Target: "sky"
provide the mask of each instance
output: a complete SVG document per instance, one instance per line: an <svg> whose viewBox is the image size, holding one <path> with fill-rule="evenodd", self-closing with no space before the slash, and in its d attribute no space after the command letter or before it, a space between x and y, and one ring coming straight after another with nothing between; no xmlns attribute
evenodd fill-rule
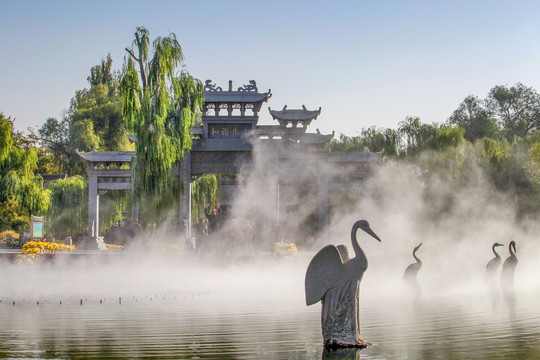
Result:
<svg viewBox="0 0 540 360"><path fill-rule="evenodd" d="M485 98L493 86L522 84L540 90L540 2L523 0L385 1L374 0L338 1L253 1L144 1L132 0L60 1L0 0L0 111L13 119L17 130L40 127L49 117L62 118L77 90L90 87L87 81L90 69L111 53L114 69L121 69L126 47L131 46L137 26L146 26L152 38L176 33L185 55L184 67L203 82L208 79L225 89L231 79L235 88L255 79L260 92L271 90L273 95L261 111L259 124L269 125L274 123L267 109L297 108L322 109L321 114L309 130L356 136L366 127L395 128L408 116L417 116L425 123L443 123L469 94Z"/></svg>

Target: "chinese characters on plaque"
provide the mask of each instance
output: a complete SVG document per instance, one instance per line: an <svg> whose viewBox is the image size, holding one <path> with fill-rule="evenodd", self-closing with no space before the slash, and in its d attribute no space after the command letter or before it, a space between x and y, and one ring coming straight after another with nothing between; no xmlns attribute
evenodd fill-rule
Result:
<svg viewBox="0 0 540 360"><path fill-rule="evenodd" d="M242 139L246 137L251 129L251 124L213 124L208 126L208 138L219 139Z"/></svg>

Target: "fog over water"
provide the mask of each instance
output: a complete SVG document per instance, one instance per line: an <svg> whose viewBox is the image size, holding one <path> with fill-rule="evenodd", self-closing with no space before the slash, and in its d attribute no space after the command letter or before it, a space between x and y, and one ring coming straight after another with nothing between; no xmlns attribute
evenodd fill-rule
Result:
<svg viewBox="0 0 540 360"><path fill-rule="evenodd" d="M459 292L482 292L486 290L483 277L486 264L493 256L490 248L495 241L506 245L497 249L503 261L508 255L508 244L515 239L519 261L515 275L515 291L538 291L539 255L538 224L534 222L516 224L515 209L509 197L493 190L483 178L480 170L476 170L468 187L450 191L441 180L441 197L452 197L452 206L448 213L433 220L432 214L441 206L436 197L428 203L424 194L425 185L414 166L390 161L377 163L374 176L371 180L373 196L352 193L344 202L331 202L331 217L328 232L309 246L304 246L295 260L277 263L275 258L261 255L269 252L276 241L294 242L306 235L297 231L305 217L317 210L317 189L307 186L296 188L300 193L291 193L292 186L277 188L275 184L275 153L256 150L254 166L250 176L245 176L229 220L222 229L222 234L227 234L231 227L242 226L247 218L254 224L256 251L242 246L227 259L220 253L210 251L211 255L185 253L177 258L171 253L132 250L116 255L80 259L66 263L62 261L39 263L30 266L2 263L2 284L0 294L3 299L14 298L52 296L117 296L157 292L203 292L215 289L240 292L248 283L253 294L259 287L263 293L277 283L301 298L303 294L303 277L310 258L326 244L345 244L354 257L350 237L351 226L356 220L366 219L383 242L377 242L359 229L358 240L368 259L369 265L361 285L362 296L374 297L391 295L400 296L408 293L402 279L404 269L413 262L412 249L420 243L424 243L416 255L424 262L417 279L423 296ZM276 198L281 195L283 204L299 203L292 216L281 208L278 215ZM287 164L280 158L281 169L298 167L298 163ZM277 216L281 217L279 228L271 227ZM329 172L334 175L342 171L337 167ZM308 160L303 166L309 168L312 164ZM221 242L221 234L212 241Z"/></svg>
<svg viewBox="0 0 540 360"><path fill-rule="evenodd" d="M0 338L19 345L20 339L11 335L10 329L26 328L40 335L44 328L70 326L66 340L56 339L59 345L71 343L73 331L81 336L79 348L85 348L88 337L98 351L105 340L119 345L110 349L122 359L124 348L131 347L137 356L148 351L165 352L165 357L178 355L172 346L178 346L188 354L203 354L207 345L214 352L206 358L218 358L231 341L235 348L231 356L238 358L324 358L320 332L320 305L305 306L304 279L309 261L319 249L328 244L345 244L353 258L350 235L352 223L365 218L382 241L378 242L362 231L358 230L358 240L369 261L360 289L360 319L362 336L375 343L364 354L382 358L444 358L453 354L464 356L494 356L500 352L514 353L522 348L519 358L530 358L528 351L540 351L537 341L540 322L534 300L539 292L540 254L538 221L517 222L511 198L492 189L477 169L468 187L450 190L440 180L439 196L426 201L426 185L414 166L389 161L377 164L375 174L371 181L373 196L333 194L328 232L310 245L303 245L295 257L282 259L271 255L271 245L282 238L285 243L305 238L299 224L317 208L317 193L307 181L293 193L294 186L279 186L284 205L279 214L282 225L276 228L271 225L277 215L278 190L275 184L275 158L266 160L264 152L255 154L256 160L252 175L242 177L241 194L227 223L213 242L225 242L225 237L250 218L255 225L255 239L263 248L236 247L225 255L222 248L213 243L207 253L151 251L147 248L134 246L121 252L91 257L56 256L55 261L40 261L31 265L0 262L0 317L9 320L10 327L0 332ZM506 245L497 249L503 261L507 256L510 240L516 240L518 263L515 273L515 290L509 302L499 287L490 291L484 281L485 266L492 257L491 247L495 241ZM419 292L412 292L403 282L403 271L413 262L412 249L420 243L424 243L416 254L424 263L418 275ZM34 308L38 300L40 305L63 302L52 318ZM89 320L58 323L59 314L78 316L77 305ZM443 204L450 196L452 205L443 216L436 216ZM14 313L19 306L26 306L25 316ZM294 212L287 212L285 204L296 204ZM287 164L280 160L281 167L298 167L298 163ZM121 332L135 333L135 341ZM104 324L111 323L114 337ZM124 310L110 306L121 302ZM157 240L142 237L141 243ZM87 325L95 315L100 320ZM34 317L45 317L34 325ZM338 175L341 169L337 168L330 173ZM141 331L141 321L148 328ZM149 334L159 334L146 341ZM34 351L30 345L25 351Z"/></svg>

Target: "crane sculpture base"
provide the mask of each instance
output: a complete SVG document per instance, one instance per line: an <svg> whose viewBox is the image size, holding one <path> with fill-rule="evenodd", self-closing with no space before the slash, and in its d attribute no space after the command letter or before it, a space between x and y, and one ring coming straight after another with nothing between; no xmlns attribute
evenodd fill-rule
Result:
<svg viewBox="0 0 540 360"><path fill-rule="evenodd" d="M373 344L366 342L365 343L362 339L360 342L354 343L347 343L339 342L334 340L330 340L330 341L325 342L324 346L329 349L336 350L334 349L348 348L352 348L363 349Z"/></svg>
<svg viewBox="0 0 540 360"><path fill-rule="evenodd" d="M352 281L347 283L345 287L341 289L330 289L322 300L322 331L325 347L330 348L364 348L371 344L364 341L360 338L360 329L358 315L359 291L359 281Z"/></svg>

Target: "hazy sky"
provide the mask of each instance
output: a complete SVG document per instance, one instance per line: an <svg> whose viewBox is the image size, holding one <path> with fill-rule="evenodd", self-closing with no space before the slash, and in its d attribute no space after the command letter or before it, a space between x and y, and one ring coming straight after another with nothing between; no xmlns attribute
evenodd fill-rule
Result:
<svg viewBox="0 0 540 360"><path fill-rule="evenodd" d="M121 68L126 46L130 46L136 26L148 27L152 39L175 32L185 52L185 64L192 75L202 80L210 79L226 89L228 80L232 80L235 88L255 79L260 91L272 90L273 96L263 109L260 124L273 124L266 108L280 109L286 104L290 108L322 108L321 116L310 127L311 131L344 133L351 136L370 126L395 128L407 116L419 116L425 123L444 122L468 94L484 98L493 86L521 83L540 91L540 1L455 0L451 1L291 1L140 1L130 0L56 1L0 0L0 111L15 119L15 127L20 130L42 125L48 117L61 118L76 90L88 87L87 79L91 67L98 64L110 51L116 70Z"/></svg>

